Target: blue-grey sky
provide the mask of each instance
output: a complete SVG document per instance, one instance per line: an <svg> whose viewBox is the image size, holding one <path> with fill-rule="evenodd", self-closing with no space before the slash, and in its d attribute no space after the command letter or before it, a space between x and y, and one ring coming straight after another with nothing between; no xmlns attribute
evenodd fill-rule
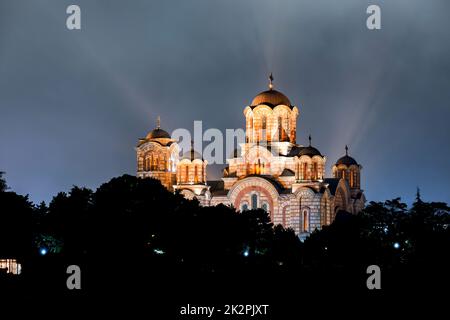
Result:
<svg viewBox="0 0 450 320"><path fill-rule="evenodd" d="M191 129L194 120L203 120L203 128L236 128L244 126L243 109L257 93L266 89L268 72L274 72L276 88L286 94L293 103L300 106L297 142L306 145L308 133L312 135L313 143L327 158L327 172L329 177L333 162L343 155L345 143L349 145L351 155L363 165L362 184L369 200L382 200L400 196L408 202L412 200L418 185L425 199L450 202L450 17L450 1L398 0L394 1L328 0L252 0L193 0L187 1L159 0L108 1L80 0L0 0L0 171L5 171L9 186L18 193L29 194L33 201L49 200L59 191L67 191L73 184L95 188L112 177L125 173L134 174L136 165L134 148L138 139L154 128L156 117L160 115L163 128L169 131L179 128ZM66 30L66 9L69 4L79 4L82 12L82 31ZM370 32L366 27L366 8L370 3L381 6L382 30ZM217 179L220 175L219 168L210 168L209 177Z"/></svg>

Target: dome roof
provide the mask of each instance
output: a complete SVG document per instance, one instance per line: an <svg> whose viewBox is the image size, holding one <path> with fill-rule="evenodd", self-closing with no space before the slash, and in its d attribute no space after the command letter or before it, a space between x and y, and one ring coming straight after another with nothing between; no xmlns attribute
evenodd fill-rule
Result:
<svg viewBox="0 0 450 320"><path fill-rule="evenodd" d="M355 159L349 156L348 153L348 147L346 144L345 148L345 152L346 152L345 156L342 157L337 160L336 165L340 165L342 164L347 166L354 165L358 165L358 164Z"/></svg>
<svg viewBox="0 0 450 320"><path fill-rule="evenodd" d="M309 147L305 147L301 148L298 154L299 156L306 155L312 157L318 155L318 156L322 156L319 150L311 146L307 146Z"/></svg>
<svg viewBox="0 0 450 320"><path fill-rule="evenodd" d="M184 159L189 159L187 160L194 161L192 160L198 159L203 160L201 154L192 149L191 150L184 153L182 157L182 161Z"/></svg>
<svg viewBox="0 0 450 320"><path fill-rule="evenodd" d="M270 106L285 105L289 107L291 107L291 103L289 99L282 93L276 90L271 89L260 93L255 97L254 98L251 103L251 106L254 107L261 104L265 104Z"/></svg>
<svg viewBox="0 0 450 320"><path fill-rule="evenodd" d="M358 164L355 159L347 155L344 156L337 160L336 165L338 165L343 164L347 166L354 165L358 165Z"/></svg>
<svg viewBox="0 0 450 320"><path fill-rule="evenodd" d="M147 136L146 138L149 139L166 138L171 138L170 134L164 130L163 130L159 128L156 128L150 132Z"/></svg>
<svg viewBox="0 0 450 320"><path fill-rule="evenodd" d="M294 146L290 151L288 155L288 157L292 157L296 156L301 157L299 156L306 155L312 157L316 155L321 156L323 156L322 155L319 150L311 146L305 147Z"/></svg>
<svg viewBox="0 0 450 320"><path fill-rule="evenodd" d="M297 156L302 148L303 147L299 147L294 145L289 152L287 156L290 157L292 157Z"/></svg>

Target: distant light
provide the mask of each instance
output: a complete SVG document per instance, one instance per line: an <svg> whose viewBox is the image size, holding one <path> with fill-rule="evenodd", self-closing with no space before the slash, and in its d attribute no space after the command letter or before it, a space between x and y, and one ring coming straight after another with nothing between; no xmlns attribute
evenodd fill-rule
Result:
<svg viewBox="0 0 450 320"><path fill-rule="evenodd" d="M249 251L247 250L246 249L243 253L244 256L247 257L249 256Z"/></svg>
<svg viewBox="0 0 450 320"><path fill-rule="evenodd" d="M388 228L387 227L383 227L385 228L383 229L385 233L388 233Z"/></svg>
<svg viewBox="0 0 450 320"><path fill-rule="evenodd" d="M163 250L157 249L152 250L155 251L153 252L159 255L161 255L165 253Z"/></svg>
<svg viewBox="0 0 450 320"><path fill-rule="evenodd" d="M399 249L400 248L400 244L397 242L396 241L393 245L393 246L395 249Z"/></svg>
<svg viewBox="0 0 450 320"><path fill-rule="evenodd" d="M48 252L46 248L41 248L40 250L40 254L43 256L47 254L47 252Z"/></svg>
<svg viewBox="0 0 450 320"><path fill-rule="evenodd" d="M327 250L329 249L325 246L324 249Z"/></svg>

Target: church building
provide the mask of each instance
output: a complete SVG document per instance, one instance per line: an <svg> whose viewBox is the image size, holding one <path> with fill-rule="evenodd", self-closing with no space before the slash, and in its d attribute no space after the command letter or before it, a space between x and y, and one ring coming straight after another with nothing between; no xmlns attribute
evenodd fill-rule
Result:
<svg viewBox="0 0 450 320"><path fill-rule="evenodd" d="M212 206L222 204L232 206L240 211L261 208L269 212L272 222L294 230L301 237L305 237L313 231L331 223L339 210L345 211L355 214L364 209L365 197L360 183L362 166L348 154L348 149L345 145L345 153L332 167L332 178L325 178L326 157L313 145L309 136L309 146L303 146L296 143L296 131L299 109L282 93L273 88L272 76L270 76L269 90L259 93L243 111L246 121L246 140L229 158L220 181L207 181L207 161L192 148L181 156L177 141L173 140L169 133L160 128L159 120L156 128L144 138L139 140L137 147L137 176L142 178L151 177L159 180L170 191L178 190L188 199L196 198L204 206Z"/></svg>

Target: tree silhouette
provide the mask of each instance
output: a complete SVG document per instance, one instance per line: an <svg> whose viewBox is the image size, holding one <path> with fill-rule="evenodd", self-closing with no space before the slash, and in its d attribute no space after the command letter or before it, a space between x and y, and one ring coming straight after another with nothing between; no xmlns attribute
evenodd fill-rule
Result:
<svg viewBox="0 0 450 320"><path fill-rule="evenodd" d="M450 244L450 209L447 204L423 201L419 196L410 208L398 198L381 202L370 202L360 214L354 215L340 210L332 224L314 232L302 243L292 230L273 224L268 213L261 209L238 212L229 206L202 207L197 200L188 200L178 193L170 193L156 179L142 179L125 174L103 184L95 191L74 186L69 192L59 192L49 204L32 205L27 198L5 190L6 182L2 179L3 190L0 194L0 256L17 257L26 262L28 267L24 269L31 279L58 266L65 267L68 262L85 265L94 279L118 277L127 283L139 282L146 277L156 282L158 275L171 274L182 275L192 271L204 274L262 275L277 272L300 275L303 280L319 278L332 283L336 279L356 278L368 265L377 264L384 270L389 270L393 278L419 270L435 275L443 274L450 267L445 256ZM38 256L40 248L45 248L52 259ZM324 270L332 275L327 278L320 274ZM350 272L343 276L341 270Z"/></svg>
<svg viewBox="0 0 450 320"><path fill-rule="evenodd" d="M0 256L7 257L23 258L31 252L32 248L32 206L27 197L18 195L12 192L0 192Z"/></svg>
<svg viewBox="0 0 450 320"><path fill-rule="evenodd" d="M4 172L1 172L0 170L0 192L5 192L7 189L7 185L5 179L3 178Z"/></svg>

